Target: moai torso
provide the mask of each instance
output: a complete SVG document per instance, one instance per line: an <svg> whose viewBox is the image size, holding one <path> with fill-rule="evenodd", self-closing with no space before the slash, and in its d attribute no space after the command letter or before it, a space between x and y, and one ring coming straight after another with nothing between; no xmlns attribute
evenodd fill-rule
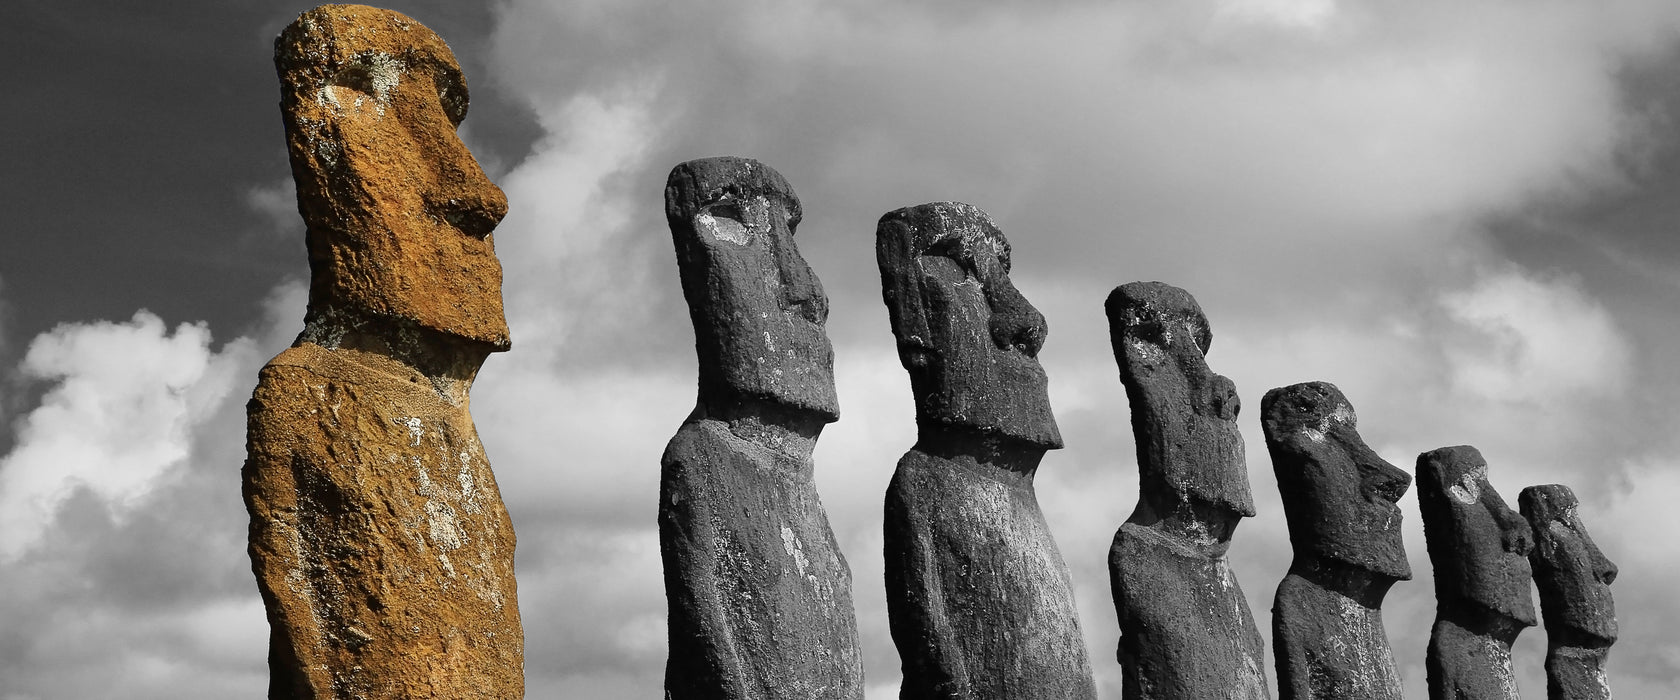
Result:
<svg viewBox="0 0 1680 700"><path fill-rule="evenodd" d="M1158 700L1249 699L1269 697L1263 666L1263 641L1225 555L1239 519L1254 515L1242 443L1235 420L1240 405L1232 381L1209 370L1204 358L1212 338L1205 316L1188 292L1165 284L1135 282L1116 288L1105 303L1113 346L1130 406L1140 477L1140 501L1130 518L1119 528L1109 555L1111 585L1121 629L1119 652L1125 698Z"/></svg>
<svg viewBox="0 0 1680 700"><path fill-rule="evenodd" d="M835 541L813 481L812 451L822 427L838 417L832 372L832 351L824 329L828 299L792 241L801 214L797 197L781 175L758 162L739 158L712 158L680 164L671 172L666 191L666 210L695 332L700 374L697 408L669 443L663 456L659 521L669 615L670 654L666 670L667 699L862 698L863 686L849 570Z"/></svg>
<svg viewBox="0 0 1680 700"><path fill-rule="evenodd" d="M1273 646L1282 700L1398 700L1403 696L1400 679L1382 621L1381 602L1394 582L1412 577L1401 537L1401 513L1396 504L1410 485L1411 477L1379 457L1361 440L1353 407L1333 384L1315 382L1274 389L1262 398L1262 426L1280 489L1295 556L1289 572L1277 590L1273 612Z"/></svg>
<svg viewBox="0 0 1680 700"><path fill-rule="evenodd" d="M1618 568L1600 552L1580 520L1578 512L1579 503L1573 492L1563 484L1526 487L1519 496L1519 509L1533 530L1534 547L1529 556L1540 597L1541 610L1548 640L1546 663L1549 700L1609 700L1611 693L1604 667L1611 647L1619 635L1610 585L1617 578Z"/></svg>
<svg viewBox="0 0 1680 700"><path fill-rule="evenodd" d="M1517 700L1519 696L1511 662L1510 647L1522 629L1535 625L1528 556L1532 544L1530 527L1519 514L1511 510L1487 480L1487 463L1474 447L1462 446L1437 449L1419 456L1417 466L1418 497L1435 581L1437 614L1426 656L1430 700Z"/></svg>
<svg viewBox="0 0 1680 700"><path fill-rule="evenodd" d="M312 280L304 333L263 369L248 409L248 457L243 473L252 562L270 622L270 698L523 697L523 644L513 570L514 533L468 410L468 389L486 355L509 347L500 298L501 274L489 235L506 211L505 197L484 175L454 132L467 107L465 84L446 44L423 26L397 13L357 6L324 6L300 16L278 39L276 54L290 157L307 234Z"/></svg>
<svg viewBox="0 0 1680 700"><path fill-rule="evenodd" d="M1035 358L1047 332L1043 317L1016 290L1009 279L1010 249L1000 230L981 209L958 203L934 203L889 212L878 224L877 251L885 298L902 362L910 374L917 406L918 442L900 461L887 491L884 530L888 607L892 634L903 664L903 698L1095 698L1095 686L1078 621L1069 575L1036 499L1032 480L1044 452L1063 444L1048 404L1046 376Z"/></svg>

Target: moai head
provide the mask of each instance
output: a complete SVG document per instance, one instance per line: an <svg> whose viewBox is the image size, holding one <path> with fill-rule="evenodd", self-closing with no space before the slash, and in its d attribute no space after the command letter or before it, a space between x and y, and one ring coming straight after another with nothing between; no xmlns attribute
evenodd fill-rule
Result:
<svg viewBox="0 0 1680 700"><path fill-rule="evenodd" d="M1132 282L1114 289L1105 303L1113 349L1128 396L1138 452L1141 500L1159 512L1186 504L1226 539L1238 519L1256 514L1248 481L1242 439L1235 424L1240 404L1232 381L1211 371L1204 358L1213 337L1205 315L1193 297L1184 290L1158 282Z"/></svg>
<svg viewBox="0 0 1680 700"><path fill-rule="evenodd" d="M1610 585L1617 578L1618 568L1600 552L1578 517L1578 499L1568 487L1561 485L1545 485L1525 488L1519 496L1520 511L1533 528L1534 546L1529 558L1539 592L1545 626L1554 646L1608 647L1617 640L1618 628Z"/></svg>
<svg viewBox="0 0 1680 700"><path fill-rule="evenodd" d="M1392 581L1412 578L1402 540L1400 510L1396 503L1410 486L1411 476L1381 458L1364 443L1357 429L1357 417L1349 402L1336 386L1325 382L1311 382L1273 389L1262 398L1262 426L1278 483L1296 556L1366 571Z"/></svg>
<svg viewBox="0 0 1680 700"><path fill-rule="evenodd" d="M1488 481L1487 464L1478 450L1469 446L1446 447L1419 455L1417 466L1418 497L1434 576L1438 604L1459 614L1492 613L1522 626L1533 626L1536 620L1530 588L1531 571L1528 560L1533 538L1527 521L1508 507Z"/></svg>
<svg viewBox="0 0 1680 700"><path fill-rule="evenodd" d="M1048 400L1046 374L1036 358L1048 332L1045 319L1014 287L1009 276L1011 249L1003 234L984 211L965 203L937 202L892 211L880 219L877 231L877 258L882 277L883 291L902 364L909 371L916 400L918 424L924 432L939 429L971 431L1042 449L1059 449L1063 444Z"/></svg>
<svg viewBox="0 0 1680 700"><path fill-rule="evenodd" d="M829 302L817 277L799 254L793 236L802 214L798 197L780 173L754 160L732 156L689 161L673 168L665 190L666 217L674 239L682 285L695 330L699 367L699 394L701 406L718 415L759 401L798 411L825 423L838 419L838 407L832 370L833 352L824 328Z"/></svg>
<svg viewBox="0 0 1680 700"><path fill-rule="evenodd" d="M467 112L468 96L462 72L445 42L421 24L397 12L355 5L325 5L300 15L276 40L275 60L282 87L281 103L300 212L307 225L307 244L312 273L307 326L319 339L360 319L431 330L495 350L507 350L509 337L501 302L502 275L490 234L508 210L505 196L485 175L455 132Z"/></svg>

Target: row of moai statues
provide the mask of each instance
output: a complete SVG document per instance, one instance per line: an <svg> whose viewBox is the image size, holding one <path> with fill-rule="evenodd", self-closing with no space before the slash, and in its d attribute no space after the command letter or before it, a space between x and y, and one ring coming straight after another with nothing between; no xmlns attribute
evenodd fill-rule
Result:
<svg viewBox="0 0 1680 700"><path fill-rule="evenodd" d="M468 390L484 358L509 346L492 235L508 204L455 134L467 111L467 87L448 45L410 17L372 7L329 5L302 14L275 42L284 122L312 273L304 332L263 369L248 408L248 455L243 474L252 563L270 622L270 698L522 698L523 644L513 567L514 532L468 410ZM669 610L668 698L862 698L864 686L849 572L814 487L812 453L823 426L838 419L824 290L793 244L801 206L791 186L771 168L744 158L711 158L678 165L667 182L666 210L701 360L697 406L664 452L658 520ZM903 698L1090 698L1096 694L1068 574L1035 497L1033 479L1044 452L1062 447L1037 355L1047 336L1046 320L1010 283L1010 245L983 211L961 203L935 203L889 212L877 225L877 254L889 318L915 396L918 436L887 487L884 528L889 625L904 666ZM1204 362L1212 332L1189 294L1158 282L1121 286L1106 305L1138 446L1141 501L1117 534L1110 556L1126 698L1265 698L1261 637L1225 557L1236 524L1255 513L1236 419L1237 391ZM1601 668L1616 628L1607 587L1616 572L1588 539L1566 487L1525 489L1520 518L1501 502L1473 448L1430 451L1419 458L1420 497L1441 609L1428 655L1431 698L1511 697L1509 643L1534 617L1528 591L1530 560L1547 621L1552 697L1609 697ZM1274 638L1283 697L1398 697L1398 682L1378 608L1391 583L1409 577L1395 504L1410 481L1361 442L1349 402L1331 385L1313 382L1268 392L1261 416L1297 554L1275 603Z"/></svg>
<svg viewBox="0 0 1680 700"><path fill-rule="evenodd" d="M660 518L670 618L669 698L862 697L862 680L847 570L815 492L811 454L821 426L838 419L823 290L793 242L802 207L786 180L761 162L715 157L678 165L666 183L666 212L698 343L699 402L664 454ZM888 316L916 403L918 440L899 463L885 497L884 542L889 625L902 662L904 698L1095 698L1068 572L1036 500L1032 481L1045 451L1062 447L1037 355L1048 333L1045 319L1010 282L1011 247L990 216L966 203L938 202L892 211L877 222L877 257ZM1122 633L1119 652L1125 698L1268 698L1261 636L1226 556L1236 525L1255 511L1237 419L1240 403L1234 384L1204 361L1213 336L1204 312L1184 289L1141 281L1116 288L1106 302L1113 349L1131 408L1141 498L1110 549L1111 586ZM1538 582L1551 642L1546 664L1552 698L1609 698L1602 662L1617 634L1608 587L1616 572L1587 536L1569 488L1553 485L1523 490L1521 515L1508 508L1488 481L1486 463L1472 447L1449 447L1419 456L1420 501L1440 606L1427 657L1431 698L1517 698L1509 651L1518 631L1535 624L1529 581ZM1311 382L1271 390L1261 402L1262 423L1296 554L1274 602L1273 639L1281 695L1286 698L1401 698L1401 685L1379 609L1392 584L1412 577L1402 540L1400 501L1413 479L1378 456L1360 437L1352 404L1331 383Z"/></svg>

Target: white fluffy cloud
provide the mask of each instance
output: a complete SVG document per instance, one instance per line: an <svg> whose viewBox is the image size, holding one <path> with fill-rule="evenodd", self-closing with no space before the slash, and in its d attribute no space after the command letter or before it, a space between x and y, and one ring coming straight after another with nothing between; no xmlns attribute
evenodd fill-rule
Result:
<svg viewBox="0 0 1680 700"><path fill-rule="evenodd" d="M1447 348L1455 389L1489 401L1556 401L1618 395L1624 388L1631 353L1608 311L1568 281L1537 279L1515 271L1486 275L1473 288L1444 294L1440 301L1452 320L1468 328L1477 338L1467 343L1452 343Z"/></svg>
<svg viewBox="0 0 1680 700"><path fill-rule="evenodd" d="M220 408L233 388L248 383L240 374L252 367L255 349L250 339L237 339L217 351L210 347L210 332L204 324L180 324L172 335L158 316L142 310L126 323L65 324L32 340L21 366L23 377L54 383L37 408L19 419L17 445L0 463L0 561L16 560L55 519L59 506L78 489L85 489L106 504L119 520L146 501L157 485L190 457L192 433Z"/></svg>

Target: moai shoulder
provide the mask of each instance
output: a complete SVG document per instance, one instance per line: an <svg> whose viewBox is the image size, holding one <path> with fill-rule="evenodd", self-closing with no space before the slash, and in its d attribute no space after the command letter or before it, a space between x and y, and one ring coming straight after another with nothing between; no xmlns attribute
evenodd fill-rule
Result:
<svg viewBox="0 0 1680 700"><path fill-rule="evenodd" d="M1137 449L1140 499L1131 517L1119 528L1109 555L1111 585L1121 629L1119 650L1124 698L1178 700L1212 697L1267 698L1262 639L1225 555L1239 520L1255 515L1241 437L1235 422L1240 405L1233 382L1210 370L1204 358L1213 338L1206 317L1195 300L1184 290L1157 282L1134 282L1115 289L1105 304L1114 352L1128 397Z"/></svg>
<svg viewBox="0 0 1680 700"><path fill-rule="evenodd" d="M1510 647L1520 632L1536 623L1530 586L1531 576L1528 555L1532 545L1532 530L1520 514L1510 509L1488 480L1488 464L1476 448L1458 445L1423 453L1417 461L1418 498L1435 582L1437 614L1426 658L1431 700L1517 699L1519 695L1511 664Z"/></svg>
<svg viewBox="0 0 1680 700"><path fill-rule="evenodd" d="M468 390L486 355L510 346L500 298L501 274L490 235L508 206L455 133L468 107L465 79L445 42L425 27L400 13L360 6L328 5L306 12L280 34L275 53L288 148L310 260L311 281L304 333L263 369L248 409L248 456L243 473L252 562L270 622L270 697L523 697L523 646L514 579L514 533L468 410Z"/></svg>
<svg viewBox="0 0 1680 700"><path fill-rule="evenodd" d="M1400 700L1401 682L1382 621L1381 602L1394 582L1412 578L1401 536L1401 512L1396 504L1411 484L1411 477L1376 454L1361 438L1354 409L1338 388L1326 382L1310 382L1270 390L1261 401L1261 421L1282 498L1294 553L1290 571L1277 590L1273 612L1273 642L1281 699Z"/></svg>
<svg viewBox="0 0 1680 700"><path fill-rule="evenodd" d="M1579 500L1566 485L1529 486L1519 494L1519 509L1534 531L1534 547L1529 556L1540 597L1540 605L1549 645L1546 661L1549 700L1609 700L1611 694L1605 668L1609 650L1618 637L1618 627L1610 585L1615 581L1619 570L1597 547L1579 516Z"/></svg>
<svg viewBox="0 0 1680 700"><path fill-rule="evenodd" d="M900 461L886 496L885 541L888 608L892 634L903 664L902 698L1095 698L1095 687L1072 592L1071 579L1035 497L1033 478L1044 452L1063 445L1048 400L1046 374L1036 358L1048 332L1044 318L1015 288L1010 278L1011 249L1002 232L985 212L968 204L937 201L884 214L877 227L877 254L886 305L902 363L910 376L917 409L918 442Z"/></svg>
<svg viewBox="0 0 1680 700"><path fill-rule="evenodd" d="M793 236L800 219L800 201L782 175L755 160L727 157L685 162L671 171L665 191L666 212L696 339L699 373L697 407L668 445L662 460L659 524L669 616L669 657L666 670L667 699L862 698L862 671L848 569L832 533L813 481L812 451L823 426L837 419L831 347L824 328L829 307L820 283L797 250Z"/></svg>

